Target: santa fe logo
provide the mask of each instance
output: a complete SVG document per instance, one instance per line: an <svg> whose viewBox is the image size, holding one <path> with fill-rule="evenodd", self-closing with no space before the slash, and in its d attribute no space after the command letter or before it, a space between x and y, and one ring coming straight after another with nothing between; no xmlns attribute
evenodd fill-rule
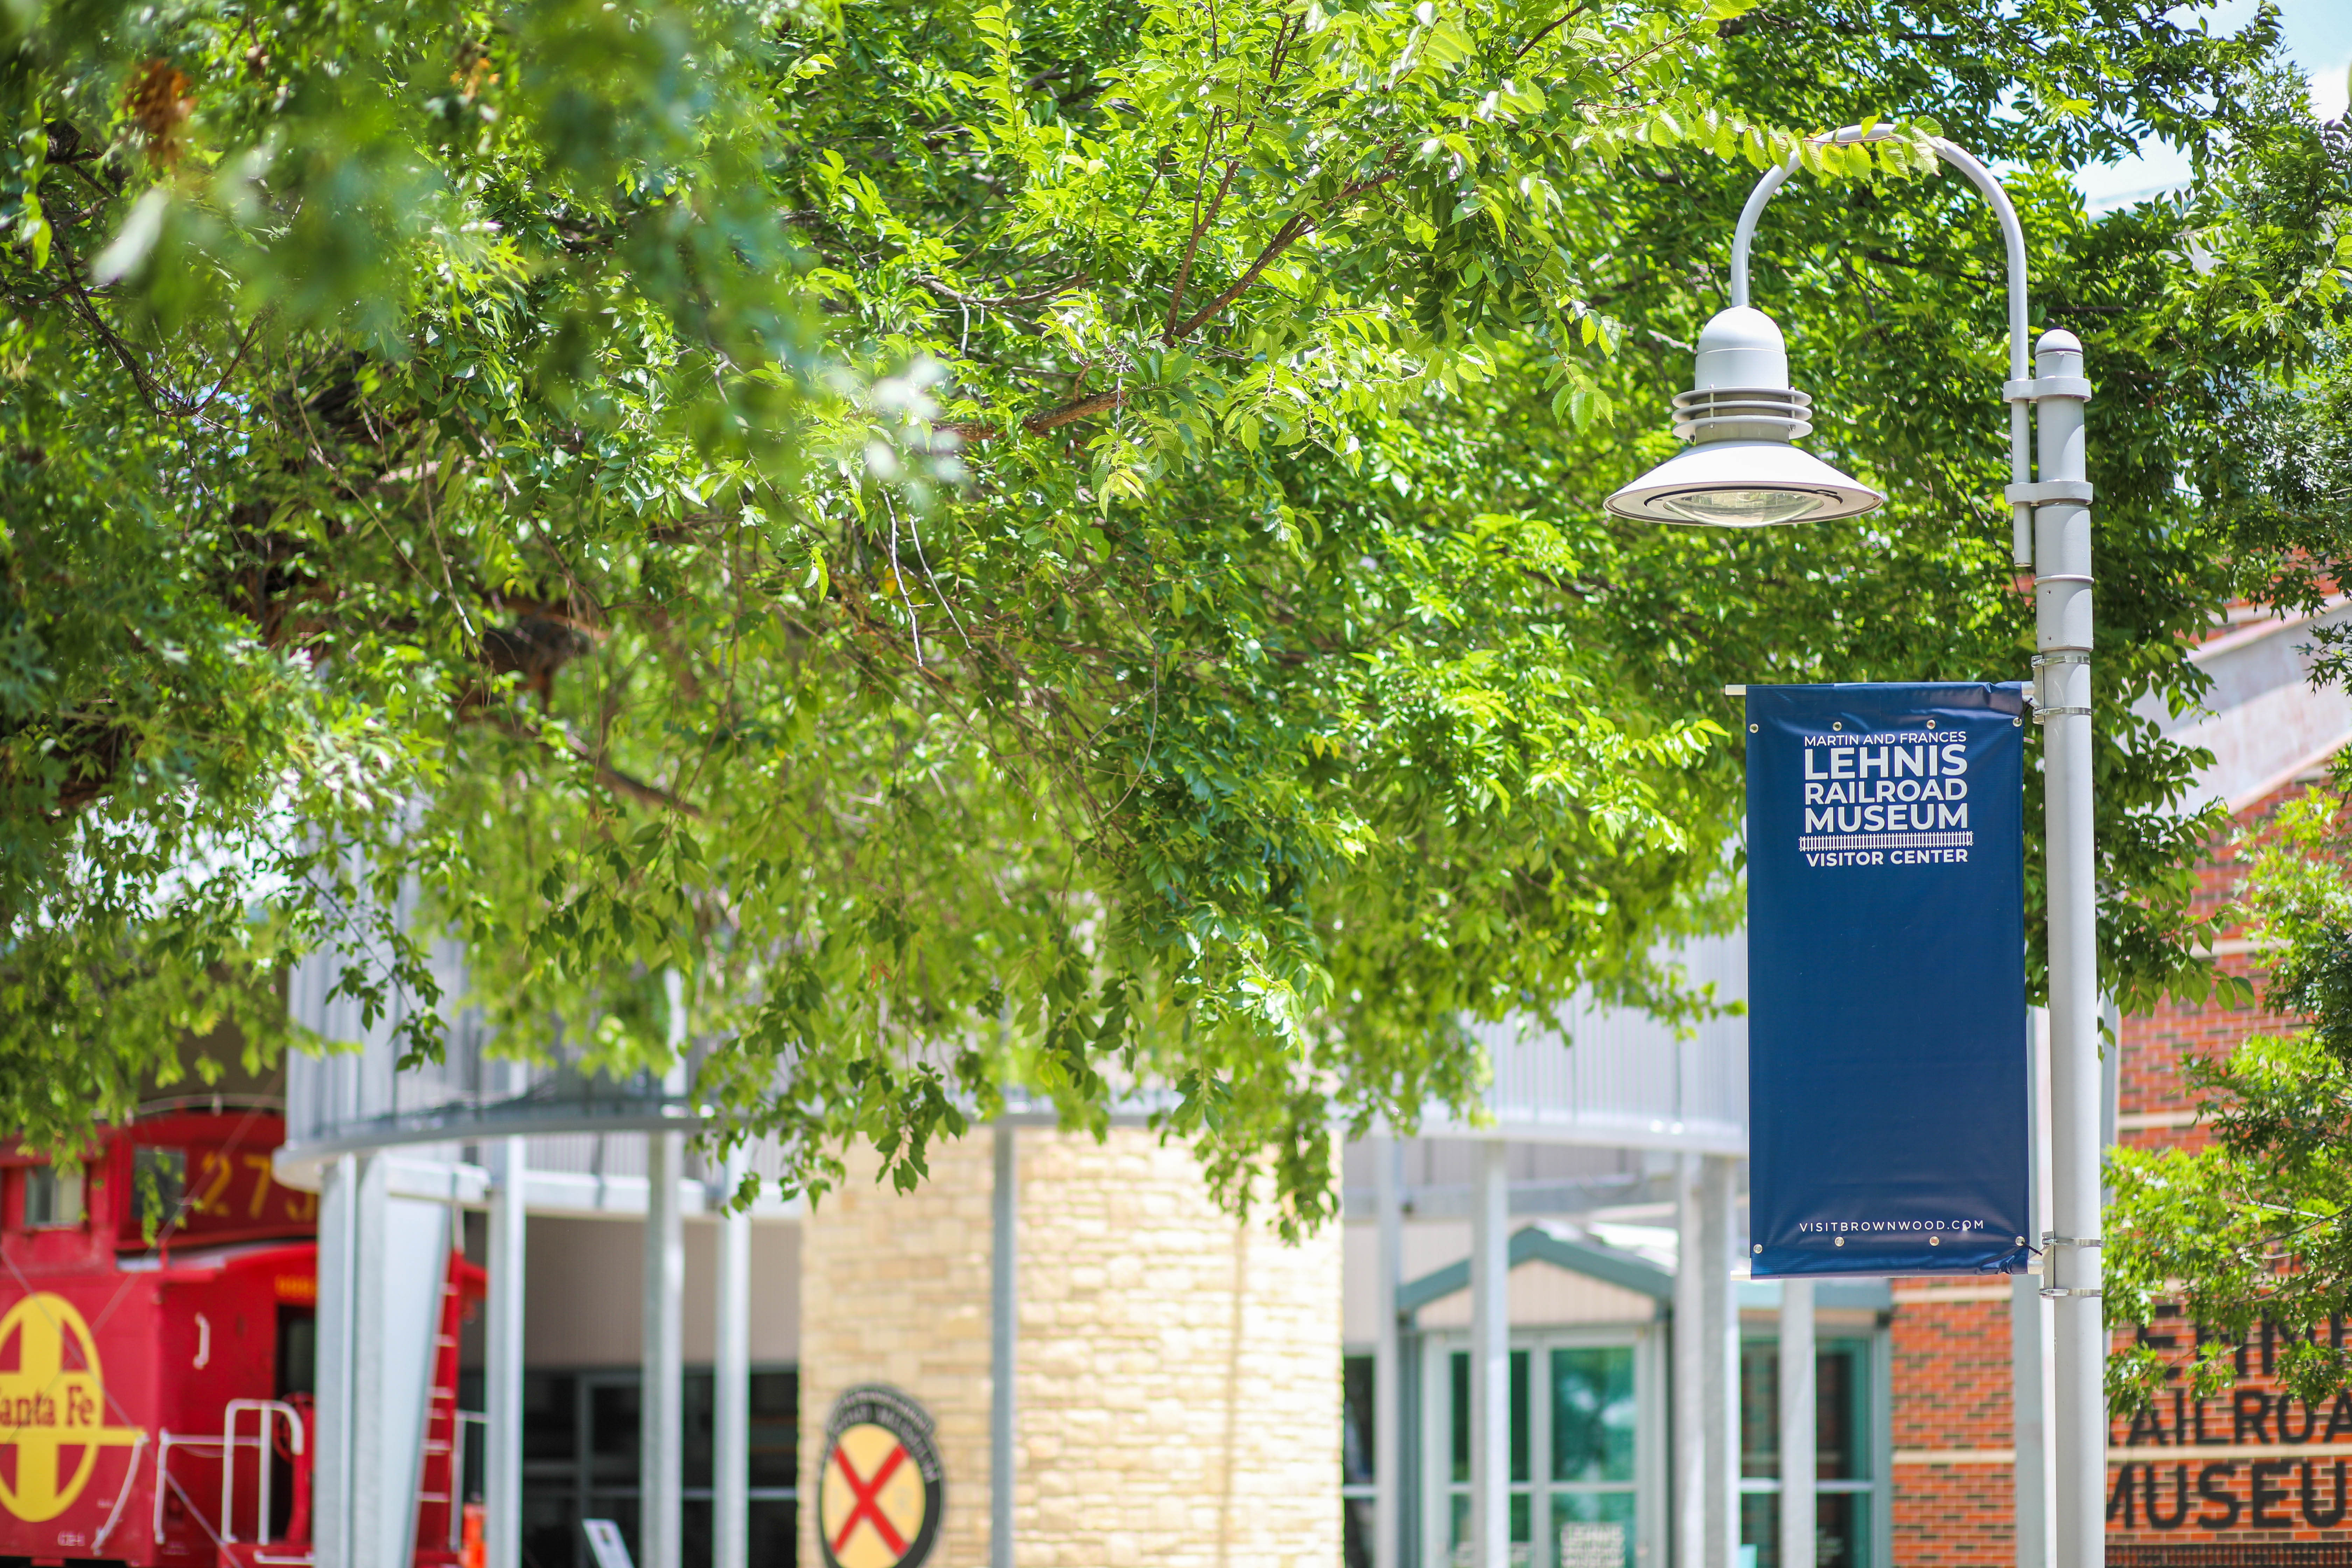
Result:
<svg viewBox="0 0 2352 1568"><path fill-rule="evenodd" d="M13 1485L0 1470L0 1508L20 1520L35 1523L56 1518L76 1501L91 1479L101 1447L137 1445L144 1435L137 1428L106 1425L106 1396L99 1357L88 1324L70 1302L53 1293L36 1293L17 1301L0 1320L0 1449L14 1451Z"/></svg>
<svg viewBox="0 0 2352 1568"><path fill-rule="evenodd" d="M838 1399L829 1418L819 1487L818 1529L826 1568L919 1568L935 1545L944 1508L944 1481L929 1416L910 1396L886 1385L871 1384L850 1389Z"/></svg>

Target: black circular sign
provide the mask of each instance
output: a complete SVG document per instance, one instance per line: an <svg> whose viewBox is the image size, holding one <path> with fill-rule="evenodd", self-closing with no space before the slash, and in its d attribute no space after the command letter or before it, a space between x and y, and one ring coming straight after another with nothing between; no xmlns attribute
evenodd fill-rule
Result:
<svg viewBox="0 0 2352 1568"><path fill-rule="evenodd" d="M944 1474L934 1440L932 1419L910 1395L885 1384L864 1384L846 1390L835 1403L828 1419L817 1489L816 1531L826 1568L919 1568L935 1546L944 1512Z"/></svg>

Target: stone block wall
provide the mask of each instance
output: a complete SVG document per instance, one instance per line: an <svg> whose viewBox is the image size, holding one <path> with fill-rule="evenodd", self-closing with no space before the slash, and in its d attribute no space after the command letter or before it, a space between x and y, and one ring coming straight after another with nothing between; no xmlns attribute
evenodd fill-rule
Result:
<svg viewBox="0 0 2352 1568"><path fill-rule="evenodd" d="M1021 1568L1324 1568L1339 1561L1340 1239L1338 1227L1288 1247L1264 1224L1239 1225L1210 1201L1191 1151L1139 1128L1117 1128L1101 1145L1089 1137L1026 1128L1020 1133L1018 1419L1014 1525ZM896 1384L932 1413L948 1473L948 1515L934 1563L975 1568L988 1563L989 1273L992 1168L988 1133L934 1151L931 1181L909 1197L872 1186L868 1162L846 1193L829 1195L806 1222L803 1264L802 1440L804 1497L813 1498L824 1418L842 1388L871 1380ZM805 1561L817 1562L812 1510L803 1510Z"/></svg>
<svg viewBox="0 0 2352 1568"><path fill-rule="evenodd" d="M815 1509L824 1426L837 1397L851 1385L886 1382L913 1395L931 1415L946 1480L945 1521L930 1563L966 1568L988 1563L990 1376L991 1142L984 1131L962 1141L935 1144L929 1152L930 1180L907 1196L873 1181L877 1163L869 1148L857 1151L842 1190L825 1195L803 1220L799 1383L800 1562L819 1565Z"/></svg>

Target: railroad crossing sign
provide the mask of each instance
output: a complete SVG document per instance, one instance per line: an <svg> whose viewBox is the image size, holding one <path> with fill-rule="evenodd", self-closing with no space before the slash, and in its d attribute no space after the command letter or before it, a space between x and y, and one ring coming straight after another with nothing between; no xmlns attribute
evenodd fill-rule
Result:
<svg viewBox="0 0 2352 1568"><path fill-rule="evenodd" d="M928 1414L909 1395L886 1385L867 1384L845 1392L829 1417L818 1489L818 1531L826 1568L920 1568L935 1545L944 1508L944 1479Z"/></svg>
<svg viewBox="0 0 2352 1568"><path fill-rule="evenodd" d="M66 1298L46 1291L21 1298L0 1320L0 1448L14 1451L13 1480L0 1468L0 1509L26 1522L47 1521L73 1505L91 1479L101 1447L131 1446L144 1437L139 1428L107 1426L105 1392L99 1355L86 1321Z"/></svg>

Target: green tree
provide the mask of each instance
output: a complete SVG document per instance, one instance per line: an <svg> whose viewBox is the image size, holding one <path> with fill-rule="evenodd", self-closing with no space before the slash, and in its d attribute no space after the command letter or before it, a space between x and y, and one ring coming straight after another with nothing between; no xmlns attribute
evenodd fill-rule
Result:
<svg viewBox="0 0 2352 1568"><path fill-rule="evenodd" d="M2352 1301L2352 1243L2342 1227L2352 1154L2346 1118L2352 1056L2352 889L2340 775L2261 822L2208 841L2234 844L2246 870L2239 900L2221 918L2244 921L2267 967L2258 987L2241 983L2221 999L2302 1023L2255 1034L2222 1058L2185 1055L2183 1076L2205 1110L2211 1142L2197 1152L2116 1151L2111 1163L2109 1321L2153 1328L2159 1307L2179 1311L2196 1334L2169 1352L2147 1342L2117 1356L2109 1377L2117 1402L2135 1407L2180 1372L2200 1394L2223 1390L2236 1374L2234 1347L2265 1322L2286 1341L2278 1369L2286 1386L2308 1400L2332 1396L2351 1373L2333 1326ZM2352 561L2352 359L2343 328L2352 298L2352 128L2341 121L2264 139L2215 167L2180 214L2194 265L2168 286L2179 335L2268 346L2269 374L2242 381L2231 395L2238 415L2201 478L2237 559L2264 568L2252 596L2307 614L2327 606ZM2314 680L2339 684L2348 672L2343 629L2315 630Z"/></svg>
<svg viewBox="0 0 2352 1568"><path fill-rule="evenodd" d="M2352 1360L2337 1331L2352 1293L2352 877L2346 873L2352 836L2341 793L2320 788L2289 802L2252 837L2245 905L2254 939L2271 960L2264 1000L2271 1013L2308 1020L2303 1028L2252 1036L2223 1058L2186 1058L2183 1069L2204 1110L2211 1140L2195 1152L2119 1150L2111 1157L2116 1194L2108 1233L2116 1237L2107 1301L2116 1321L2153 1326L2159 1303L2177 1306L2196 1337L2168 1351L2145 1342L2117 1356L2109 1379L2123 1402L2137 1405L2180 1373L2200 1396L2226 1391L2236 1376L2235 1349L2265 1322L2284 1339L2277 1375L2293 1394L2318 1404L2339 1393L2352 1375Z"/></svg>
<svg viewBox="0 0 2352 1568"><path fill-rule="evenodd" d="M2018 169L2045 311L2093 343L2103 584L2102 794L2110 972L2131 996L2202 984L2186 890L2200 834L2168 815L2195 762L2119 717L2142 694L2196 695L2177 637L2301 549L2298 523L2254 538L2221 503L2264 484L2228 434L2333 307L2313 298L2200 335L2193 206L2085 218L2064 177L2152 125L2231 158L2315 133L2269 60L2271 23L2211 39L2143 5L1107 5L956 8L890 0L826 16L752 6L39 7L6 13L16 150L5 190L0 785L7 790L0 1094L23 1127L68 1138L190 1027L237 1008L258 1051L278 1026L249 1000L295 952L340 948L355 994L431 993L423 942L453 931L509 1049L564 1038L620 1067L660 1058L662 972L688 977L718 1093L821 1187L856 1133L917 1180L926 1140L1020 1080L1094 1125L1129 1086L1156 1083L1229 1194L1265 1181L1293 1224L1329 1212L1328 1129L1474 1093L1482 1067L1460 1020L1543 1011L1576 990L1684 1017L1707 1007L1656 953L1737 913L1739 765L1726 680L2020 677L2031 617L2008 566L1991 228L1911 134L1933 124ZM1731 216L1758 169L1796 151L1810 171L1769 218L1758 279L1827 416L1815 444L1894 497L1874 520L1738 539L1623 526L1598 500L1668 446L1661 411L1718 295ZM1882 114L1908 131L1866 153L1792 137Z"/></svg>

